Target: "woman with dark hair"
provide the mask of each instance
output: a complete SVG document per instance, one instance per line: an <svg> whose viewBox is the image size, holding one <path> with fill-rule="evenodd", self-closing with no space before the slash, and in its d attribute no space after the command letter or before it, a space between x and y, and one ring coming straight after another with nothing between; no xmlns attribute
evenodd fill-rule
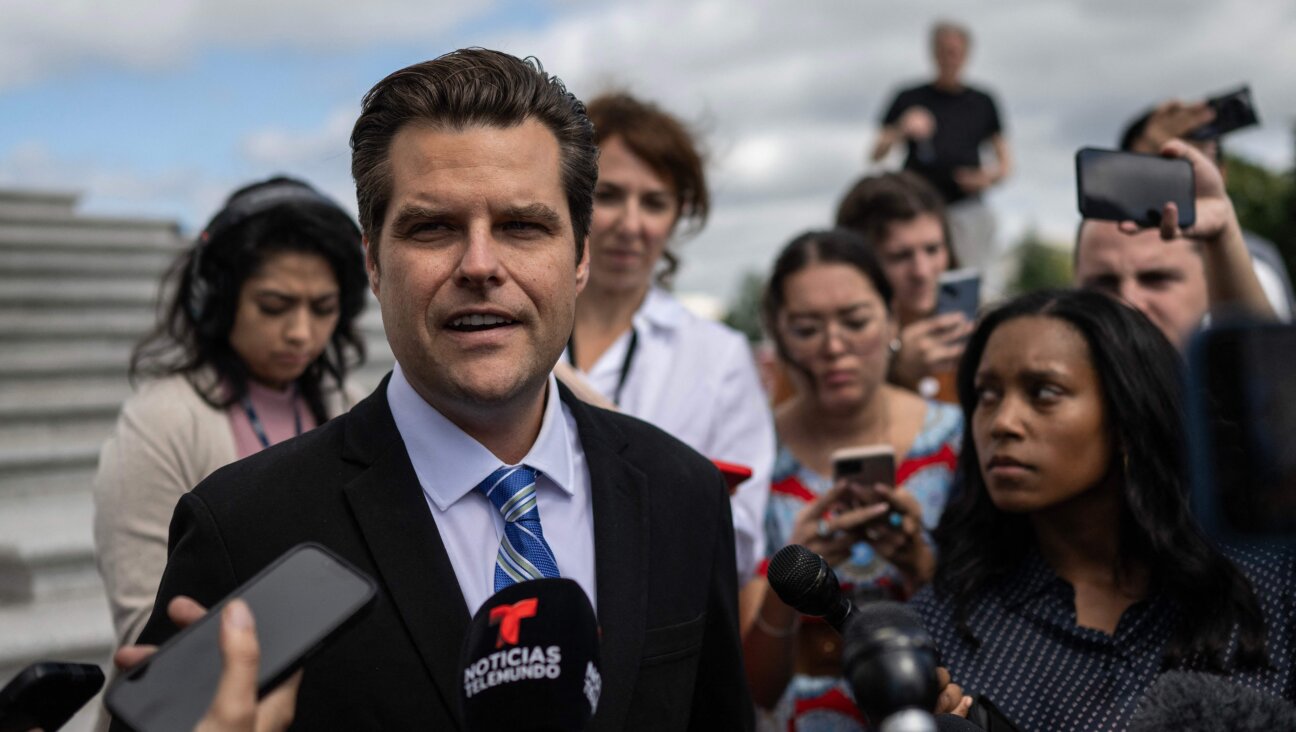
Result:
<svg viewBox="0 0 1296 732"><path fill-rule="evenodd" d="M953 373L963 350L963 343L972 326L961 313L935 314L940 275L957 267L942 196L931 184L912 172L898 172L861 178L842 199L837 212L837 226L860 233L874 248L895 294L894 307L899 326L898 336L889 343L894 355L888 377L889 382L950 403L956 402Z"/></svg>
<svg viewBox="0 0 1296 732"><path fill-rule="evenodd" d="M885 382L891 351L886 346L896 333L891 286L871 249L853 232L839 229L802 234L787 245L775 262L763 305L765 325L796 388L795 395L780 405L774 416L779 445L766 522L769 556L787 544L803 544L833 565L840 583L857 601L879 598L904 599L930 580L936 561L926 532L937 523L950 489L963 423L955 407L927 400ZM743 640L748 676L757 704L772 711L781 729L859 729L864 724L841 673L840 637L829 625L801 618L759 579L744 591L744 606L755 609ZM881 444L894 450L896 469L894 484L861 485L848 478L832 479L832 454L836 449Z"/></svg>
<svg viewBox="0 0 1296 732"><path fill-rule="evenodd" d="M130 366L131 381L146 380L124 405L113 436L103 446L94 483L96 555L108 593L119 644L132 643L148 617L166 561L168 524L179 497L216 469L308 430L349 408L359 394L347 388L347 371L363 361L364 345L354 323L365 302L367 284L360 233L348 214L305 182L279 177L238 189L174 265L162 290L165 300L161 323L135 347Z"/></svg>
<svg viewBox="0 0 1296 732"><path fill-rule="evenodd" d="M721 324L694 315L666 290L680 261L670 249L672 242L703 228L710 207L702 158L689 132L677 119L651 104L619 92L596 97L587 107L601 153L589 242L590 273L587 286L578 298L573 335L566 353L567 360L600 395L622 411L645 420L677 437L706 457L752 468L753 476L738 487L731 502L740 583L747 580L765 551L762 526L773 459L773 426L749 344L741 334Z"/></svg>
<svg viewBox="0 0 1296 732"><path fill-rule="evenodd" d="M970 339L957 379L967 428L960 460L961 483L935 534L940 553L934 583L914 600L955 680L971 694L985 695L1022 730L1124 729L1144 693L1161 670L1184 668L1230 674L1235 681L1288 698L1296 697L1292 641L1295 567L1291 557L1257 550L1223 552L1207 541L1189 511L1179 355L1158 329L1140 313L1105 295L1080 291L1046 291L1023 296L984 316Z"/></svg>

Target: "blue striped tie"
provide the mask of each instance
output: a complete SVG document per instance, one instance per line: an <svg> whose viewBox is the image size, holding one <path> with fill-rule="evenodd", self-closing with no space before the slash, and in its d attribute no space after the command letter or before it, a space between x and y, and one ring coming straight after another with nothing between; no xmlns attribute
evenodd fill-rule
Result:
<svg viewBox="0 0 1296 732"><path fill-rule="evenodd" d="M497 554L494 589L498 591L515 583L534 579L559 577L556 560L542 533L536 494L536 471L524 465L501 467L475 488L487 497L502 515L505 522L504 535Z"/></svg>

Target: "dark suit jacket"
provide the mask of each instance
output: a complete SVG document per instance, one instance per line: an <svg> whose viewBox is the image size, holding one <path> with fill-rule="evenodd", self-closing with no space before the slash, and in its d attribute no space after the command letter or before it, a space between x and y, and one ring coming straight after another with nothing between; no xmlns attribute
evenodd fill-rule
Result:
<svg viewBox="0 0 1296 732"><path fill-rule="evenodd" d="M176 631L164 613L170 599L183 593L210 607L289 548L305 540L322 543L377 580L379 596L365 617L307 662L297 705L296 728L361 730L462 729L458 659L470 614L386 400L386 379L378 389L349 412L315 430L215 472L179 502L170 527L169 557L153 613L138 642L159 644ZM591 478L603 690L591 730L751 729L754 716L742 666L737 625L734 547L727 492L714 466L691 449L643 421L591 407L559 389L577 424Z"/></svg>

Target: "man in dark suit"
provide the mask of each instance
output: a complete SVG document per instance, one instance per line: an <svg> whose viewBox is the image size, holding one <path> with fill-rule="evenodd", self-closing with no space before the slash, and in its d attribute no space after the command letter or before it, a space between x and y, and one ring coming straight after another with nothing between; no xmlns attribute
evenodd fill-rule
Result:
<svg viewBox="0 0 1296 732"><path fill-rule="evenodd" d="M706 459L648 424L581 403L550 376L571 331L575 300L588 275L587 240L598 154L583 105L534 63L479 49L461 51L393 73L368 93L352 136L353 164L371 286L378 298L397 367L378 389L350 412L305 435L216 472L181 500L172 520L168 563L142 643L160 643L176 631L164 612L171 598L186 594L209 607L294 544L309 540L324 544L378 580L378 600L361 622L307 663L297 705L297 726L314 729L459 729L459 649L472 612L503 584L555 572L580 582L595 604L602 632L603 693L591 729L751 729L752 708L743 673L737 627L735 562L729 506L722 479ZM497 509L491 491L520 468L529 474L538 512L521 537L507 509Z"/></svg>

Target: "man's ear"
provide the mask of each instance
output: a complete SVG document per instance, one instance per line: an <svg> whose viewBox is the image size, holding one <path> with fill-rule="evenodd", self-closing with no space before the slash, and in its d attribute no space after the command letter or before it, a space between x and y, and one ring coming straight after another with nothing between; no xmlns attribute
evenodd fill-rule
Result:
<svg viewBox="0 0 1296 732"><path fill-rule="evenodd" d="M590 240L588 235L584 238L584 243L581 249L582 254L580 259L576 265L576 291L579 295L588 283L589 273L590 251Z"/></svg>
<svg viewBox="0 0 1296 732"><path fill-rule="evenodd" d="M377 253L372 246L369 236L365 235L362 239L365 257L365 268L371 290L375 296L379 296L380 284L379 269L377 259Z"/></svg>

